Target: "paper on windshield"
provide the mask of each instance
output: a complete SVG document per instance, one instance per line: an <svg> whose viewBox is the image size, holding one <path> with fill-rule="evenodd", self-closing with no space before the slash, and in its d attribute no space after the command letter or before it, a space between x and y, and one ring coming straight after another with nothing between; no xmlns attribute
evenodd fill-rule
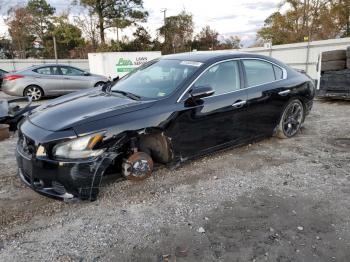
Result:
<svg viewBox="0 0 350 262"><path fill-rule="evenodd" d="M200 67L203 63L194 61L183 61L179 64L184 65L192 66L196 67Z"/></svg>

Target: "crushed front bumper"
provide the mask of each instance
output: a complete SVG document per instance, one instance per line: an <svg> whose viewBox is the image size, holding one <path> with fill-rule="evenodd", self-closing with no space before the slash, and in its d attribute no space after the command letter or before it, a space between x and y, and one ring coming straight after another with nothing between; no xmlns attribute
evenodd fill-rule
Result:
<svg viewBox="0 0 350 262"><path fill-rule="evenodd" d="M56 161L44 158L38 158L29 155L23 151L19 143L17 146L16 155L18 166L18 172L21 179L25 184L40 194L54 198L67 201L78 198L84 200L96 200L103 174L107 168L118 154L112 153L106 153L102 156L93 160L76 162L64 162Z"/></svg>

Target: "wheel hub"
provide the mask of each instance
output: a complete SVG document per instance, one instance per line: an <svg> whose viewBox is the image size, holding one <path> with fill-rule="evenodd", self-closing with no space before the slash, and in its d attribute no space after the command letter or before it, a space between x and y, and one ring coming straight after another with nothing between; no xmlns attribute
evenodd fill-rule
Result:
<svg viewBox="0 0 350 262"><path fill-rule="evenodd" d="M122 167L123 174L127 179L132 180L141 180L145 179L150 176L153 170L153 161L151 157L147 154L143 152L137 152L130 155L128 159L124 160Z"/></svg>
<svg viewBox="0 0 350 262"><path fill-rule="evenodd" d="M26 94L26 95L34 100L37 100L41 98L41 92L38 88L34 87L30 87L32 88L29 88Z"/></svg>

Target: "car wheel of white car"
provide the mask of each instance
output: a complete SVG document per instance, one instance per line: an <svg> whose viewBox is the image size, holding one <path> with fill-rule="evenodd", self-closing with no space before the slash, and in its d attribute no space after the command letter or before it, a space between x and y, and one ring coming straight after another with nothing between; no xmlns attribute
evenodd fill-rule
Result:
<svg viewBox="0 0 350 262"><path fill-rule="evenodd" d="M99 82L97 83L96 83L94 87L99 88L103 87L105 84L105 82Z"/></svg>
<svg viewBox="0 0 350 262"><path fill-rule="evenodd" d="M37 101L41 99L43 95L43 92L41 88L37 86L28 86L24 91L24 96L30 97L33 101Z"/></svg>

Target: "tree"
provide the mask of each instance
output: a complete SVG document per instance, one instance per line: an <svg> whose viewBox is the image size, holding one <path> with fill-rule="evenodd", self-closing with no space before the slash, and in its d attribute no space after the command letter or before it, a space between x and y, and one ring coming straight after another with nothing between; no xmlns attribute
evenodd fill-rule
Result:
<svg viewBox="0 0 350 262"><path fill-rule="evenodd" d="M80 0L80 4L86 7L91 8L91 12L97 15L98 19L98 25L100 36L101 41L104 45L105 41L105 30L109 28L117 28L117 34L119 29L121 29L137 23L138 22L145 22L148 14L143 8L143 0Z"/></svg>
<svg viewBox="0 0 350 262"><path fill-rule="evenodd" d="M26 58L29 53L33 47L33 43L35 36L31 32L30 26L32 23L32 18L27 12L26 7L17 7L15 8L11 8L8 13L9 15L7 19L5 20L8 27L8 31L12 41L12 50L15 54L21 58Z"/></svg>
<svg viewBox="0 0 350 262"><path fill-rule="evenodd" d="M159 29L160 35L164 37L163 52L166 53L178 52L182 52L190 50L194 27L193 19L192 15L182 11L179 15L166 18L166 22L164 26Z"/></svg>
<svg viewBox="0 0 350 262"><path fill-rule="evenodd" d="M348 0L335 0L337 1L332 1L331 12L334 17L333 21L337 21L341 34L342 37L350 37L350 1Z"/></svg>
<svg viewBox="0 0 350 262"><path fill-rule="evenodd" d="M203 28L202 28L201 32L196 36L194 41L193 42L192 47L193 49L202 50L215 50L216 48L219 44L218 38L219 34L217 31L213 30L208 26L207 26Z"/></svg>
<svg viewBox="0 0 350 262"><path fill-rule="evenodd" d="M8 39L5 35L1 36L0 34L0 59L4 59L13 58L13 56L11 48L11 43L10 39Z"/></svg>
<svg viewBox="0 0 350 262"><path fill-rule="evenodd" d="M45 50L45 56L48 57L54 53L53 46L53 35L56 38L57 52L59 58L71 58L71 52L77 51L78 48L84 47L85 43L84 39L82 37L82 33L80 29L76 26L70 23L68 19L68 15L62 15L62 16L54 18L52 30L46 34L46 38L45 42L47 43Z"/></svg>
<svg viewBox="0 0 350 262"><path fill-rule="evenodd" d="M51 29L52 23L52 17L55 11L55 8L54 8L44 0L29 0L26 9L29 14L30 14L31 18L31 22L30 26L33 34L37 37L42 41L43 41L45 34Z"/></svg>
<svg viewBox="0 0 350 262"><path fill-rule="evenodd" d="M152 44L151 37L147 30L143 27L139 26L137 29L133 34L133 35L135 38L133 41L133 45L135 49L135 51L150 51L152 48Z"/></svg>
<svg viewBox="0 0 350 262"><path fill-rule="evenodd" d="M218 49L222 50L225 49L238 49L242 48L241 39L237 36L230 36L230 37L225 39L223 43L220 43L219 47L218 45Z"/></svg>
<svg viewBox="0 0 350 262"><path fill-rule="evenodd" d="M301 42L307 40L319 40L333 38L340 36L342 36L341 29L342 25L349 23L349 0L284 0L280 6L289 5L289 8L283 15L280 10L269 16L265 21L264 27L258 31L258 37L266 41L270 41L274 44L284 44L297 42ZM346 6L341 7L341 3ZM349 25L349 33L350 31L350 23Z"/></svg>
<svg viewBox="0 0 350 262"><path fill-rule="evenodd" d="M91 46L92 51L94 51L97 49L99 41L98 26L98 20L96 16L91 12L90 12L86 15L79 16L74 18L74 22L78 28L82 31L82 35L88 39Z"/></svg>

